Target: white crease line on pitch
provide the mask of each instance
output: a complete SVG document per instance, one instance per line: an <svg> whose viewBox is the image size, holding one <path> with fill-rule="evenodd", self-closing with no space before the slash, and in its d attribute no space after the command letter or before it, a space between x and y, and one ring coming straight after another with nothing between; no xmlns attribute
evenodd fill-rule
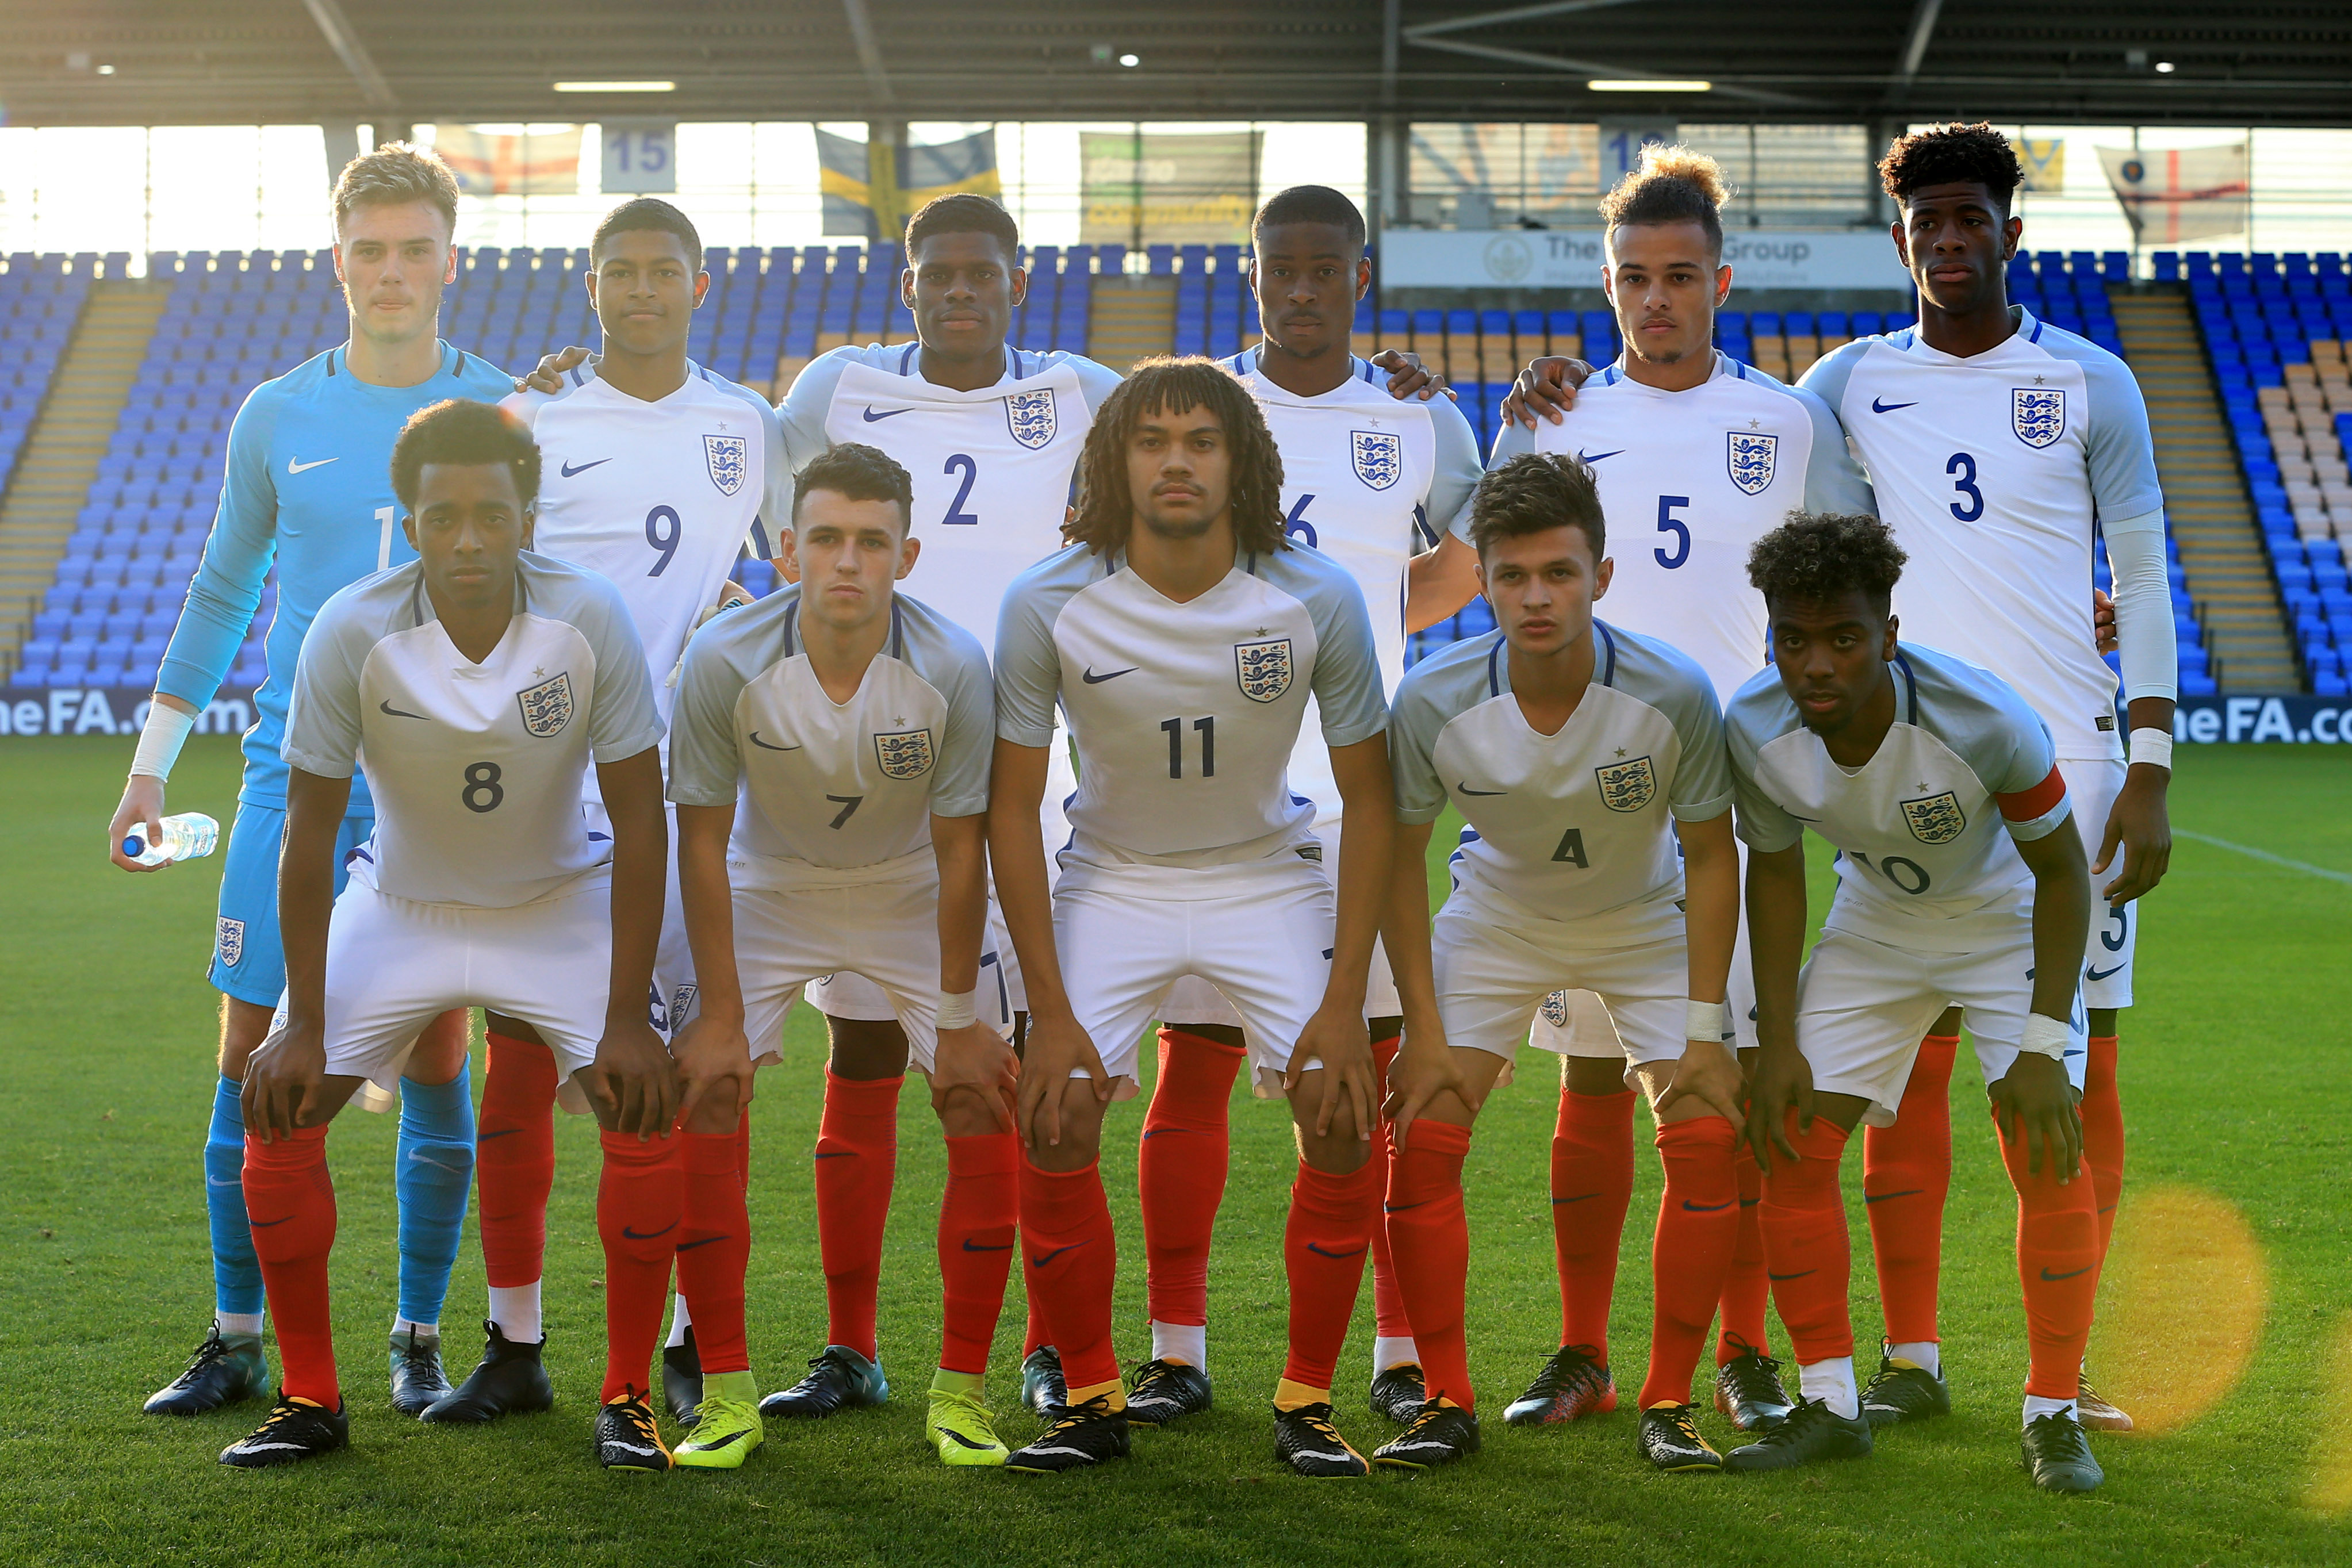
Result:
<svg viewBox="0 0 2352 1568"><path fill-rule="evenodd" d="M2320 866L2282 856L2262 849L2244 845L2189 830L2174 829L2176 835L2223 849L2281 867L2343 883L2352 884L2352 873Z"/></svg>

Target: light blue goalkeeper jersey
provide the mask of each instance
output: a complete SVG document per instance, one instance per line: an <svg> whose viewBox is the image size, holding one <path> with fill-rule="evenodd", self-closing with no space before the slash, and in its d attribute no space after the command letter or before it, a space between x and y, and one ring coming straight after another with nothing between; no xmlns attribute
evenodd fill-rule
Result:
<svg viewBox="0 0 2352 1568"><path fill-rule="evenodd" d="M257 612L264 580L277 566L278 606L265 642L268 676L256 699L257 721L246 736L241 802L282 809L288 771L280 751L299 651L318 610L336 592L362 577L416 558L403 536L390 476L391 447L405 420L426 406L453 397L495 402L513 392L510 376L444 343L440 369L424 383L398 388L368 384L349 372L342 346L317 355L251 392L232 423L220 508L158 675L157 690L202 709L223 683ZM353 815L373 813L363 779L354 778L350 808Z"/></svg>

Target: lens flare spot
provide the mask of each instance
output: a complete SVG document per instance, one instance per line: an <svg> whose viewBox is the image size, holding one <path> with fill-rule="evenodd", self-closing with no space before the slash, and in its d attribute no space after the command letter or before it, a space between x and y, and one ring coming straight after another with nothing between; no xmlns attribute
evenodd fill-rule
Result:
<svg viewBox="0 0 2352 1568"><path fill-rule="evenodd" d="M2160 1436L2179 1430L2211 1409L2241 1378L2254 1354L2268 1299L2268 1267L2251 1228L2235 1206L2209 1192L2173 1185L2131 1189L2102 1278L2091 1358L2102 1392L2133 1416L2137 1432Z"/></svg>

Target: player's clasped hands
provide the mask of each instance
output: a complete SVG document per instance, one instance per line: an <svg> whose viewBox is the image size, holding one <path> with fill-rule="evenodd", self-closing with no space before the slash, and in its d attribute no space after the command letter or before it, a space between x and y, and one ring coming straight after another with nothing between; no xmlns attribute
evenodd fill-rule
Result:
<svg viewBox="0 0 2352 1568"><path fill-rule="evenodd" d="M938 1033L929 1086L935 1113L945 1118L950 1102L960 1092L986 1106L998 1132L1014 1131L1021 1063L1002 1036L984 1025L976 1023L961 1028L944 1029Z"/></svg>
<svg viewBox="0 0 2352 1568"><path fill-rule="evenodd" d="M1360 1006L1337 1009L1327 999L1301 1032L1283 1077L1286 1090L1296 1092L1307 1063L1319 1061L1324 1071L1323 1094L1316 1113L1315 1131L1318 1136L1328 1136L1342 1103L1352 1108L1358 1138L1369 1140L1380 1100L1379 1077L1363 1024Z"/></svg>
<svg viewBox="0 0 2352 1568"><path fill-rule="evenodd" d="M689 1123L698 1106L713 1098L722 1105L731 1103L739 1113L754 1098L754 1065L740 1011L730 1018L705 1013L697 1016L678 1035L670 1051L680 1089L679 1119Z"/></svg>
<svg viewBox="0 0 2352 1568"><path fill-rule="evenodd" d="M577 1074L602 1123L613 1130L635 1135L642 1141L668 1134L677 1123L681 1106L680 1076L675 1061L640 1009L633 1018L609 1018L591 1064Z"/></svg>
<svg viewBox="0 0 2352 1568"><path fill-rule="evenodd" d="M1074 1071L1081 1071L1089 1079L1097 1102L1108 1102L1112 1092L1112 1082L1092 1040L1066 1010L1057 1013L1032 1012L1017 1085L1017 1130L1024 1146L1031 1151L1059 1145L1064 1132L1062 1109L1066 1087Z"/></svg>
<svg viewBox="0 0 2352 1568"><path fill-rule="evenodd" d="M1735 1133L1742 1132L1745 1124L1740 1104L1744 1093L1743 1072L1736 1053L1720 1040L1690 1040L1668 1087L1655 1105L1661 1119L1681 1101L1693 1100L1729 1123Z"/></svg>

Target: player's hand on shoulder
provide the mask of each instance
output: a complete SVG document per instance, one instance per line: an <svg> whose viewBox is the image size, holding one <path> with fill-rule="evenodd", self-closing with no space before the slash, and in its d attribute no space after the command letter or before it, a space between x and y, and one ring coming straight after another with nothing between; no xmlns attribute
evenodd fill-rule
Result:
<svg viewBox="0 0 2352 1568"><path fill-rule="evenodd" d="M1022 1064L1003 1037L982 1023L939 1030L929 1078L933 1111L944 1116L950 1097L961 1092L985 1104L1000 1131L1014 1130Z"/></svg>
<svg viewBox="0 0 2352 1568"><path fill-rule="evenodd" d="M1358 1138L1369 1140L1381 1100L1379 1075L1360 1008L1338 1008L1327 1000L1310 1019L1295 1044L1283 1079L1286 1090L1296 1091L1307 1062L1319 1061L1324 1071L1321 1103L1317 1108L1315 1130L1318 1136L1328 1136L1342 1105L1351 1109Z"/></svg>
<svg viewBox="0 0 2352 1568"><path fill-rule="evenodd" d="M1580 360L1562 356L1549 356L1533 359L1519 375L1503 404L1502 414L1506 422L1521 424L1530 431L1538 429L1538 416L1558 424L1574 404L1577 389L1594 373L1594 367Z"/></svg>
<svg viewBox="0 0 2352 1568"><path fill-rule="evenodd" d="M1741 1108L1745 1087L1744 1075L1736 1053L1719 1040L1690 1040L1664 1092L1659 1098L1655 1110L1661 1118L1684 1101L1694 1101L1729 1122L1736 1134L1744 1130L1745 1120Z"/></svg>
<svg viewBox="0 0 2352 1568"><path fill-rule="evenodd" d="M739 1111L753 1099L754 1069L740 1015L728 1019L699 1013L672 1041L669 1051L679 1082L681 1097L677 1118L687 1120L705 1099L731 1086L735 1104Z"/></svg>
<svg viewBox="0 0 2352 1568"><path fill-rule="evenodd" d="M282 1026L273 1027L274 1040L267 1050L254 1051L247 1062L240 1098L245 1125L266 1144L291 1135L302 1124L304 1111L323 1087L326 1064L323 1021L291 1013Z"/></svg>
<svg viewBox="0 0 2352 1568"><path fill-rule="evenodd" d="M1759 1051L1748 1085L1745 1136L1760 1166L1769 1172L1774 1155L1793 1165L1801 1158L1789 1137L1787 1124L1790 1112L1794 1112L1799 1134L1808 1131L1814 1117L1812 1076L1809 1063L1794 1046L1780 1049L1768 1047Z"/></svg>
<svg viewBox="0 0 2352 1568"><path fill-rule="evenodd" d="M161 822L165 799L164 781L151 775L138 774L130 776L110 826L110 858L116 866L128 872L143 873L163 870L174 862L167 861L156 865L142 865L123 853L124 841L143 826L145 842L154 844L163 837Z"/></svg>
<svg viewBox="0 0 2352 1568"><path fill-rule="evenodd" d="M1391 373L1386 389L1398 401L1414 400L1425 402L1440 393L1451 399L1458 397L1441 374L1425 367L1417 354L1407 350L1391 349L1378 351L1370 357L1368 362Z"/></svg>
<svg viewBox="0 0 2352 1568"><path fill-rule="evenodd" d="M1032 1011L1022 1056L1017 1095L1017 1129L1025 1145L1033 1150L1059 1144L1062 1131L1061 1108L1063 1092L1073 1073L1082 1071L1089 1080L1098 1101L1108 1101L1113 1086L1093 1041L1066 1010L1058 1013Z"/></svg>
<svg viewBox="0 0 2352 1568"><path fill-rule="evenodd" d="M609 1019L592 1063L576 1073L604 1127L646 1138L668 1135L677 1118L680 1092L676 1063L658 1035L643 1016L621 1019Z"/></svg>
<svg viewBox="0 0 2352 1568"><path fill-rule="evenodd" d="M1483 1097L1475 1095L1454 1053L1441 1035L1433 1041L1417 1042L1409 1034L1389 1068L1387 1096L1381 1107L1381 1115L1391 1124L1393 1143L1400 1148L1410 1147L1411 1126L1442 1095L1451 1093L1475 1113Z"/></svg>
<svg viewBox="0 0 2352 1568"><path fill-rule="evenodd" d="M583 363L593 363L597 357L589 349L574 345L567 347L541 357L533 371L515 382L517 392L535 391L546 393L555 393L563 391L562 375Z"/></svg>
<svg viewBox="0 0 2352 1568"><path fill-rule="evenodd" d="M2062 1186L2081 1175L2082 1133L2076 1096L2062 1061L2038 1051L2021 1051L2008 1071L1990 1087L1994 1112L2004 1142L2022 1136L2027 1144L2030 1174L2053 1166Z"/></svg>

